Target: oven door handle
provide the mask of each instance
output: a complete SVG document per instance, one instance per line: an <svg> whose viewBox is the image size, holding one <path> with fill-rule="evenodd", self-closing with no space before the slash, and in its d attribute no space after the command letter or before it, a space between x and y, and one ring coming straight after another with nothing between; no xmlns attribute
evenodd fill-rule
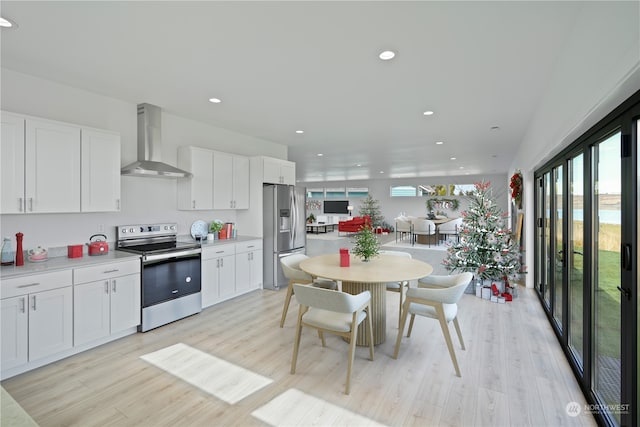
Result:
<svg viewBox="0 0 640 427"><path fill-rule="evenodd" d="M160 254L155 254L145 255L143 258L143 262L149 262L165 260L178 258L191 257L201 254L201 248L193 248L195 249L190 249L178 251L174 251Z"/></svg>

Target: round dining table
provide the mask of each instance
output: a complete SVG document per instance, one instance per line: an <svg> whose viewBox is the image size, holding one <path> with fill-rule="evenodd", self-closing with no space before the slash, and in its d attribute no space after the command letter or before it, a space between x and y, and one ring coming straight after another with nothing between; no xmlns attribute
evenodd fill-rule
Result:
<svg viewBox="0 0 640 427"><path fill-rule="evenodd" d="M367 290L371 292L371 316L373 332L374 346L383 343L386 338L386 284L389 283L416 280L432 273L433 267L429 264L412 258L381 254L366 262L350 254L350 267L340 267L340 254L326 254L308 258L300 263L299 268L313 276L326 278L342 282L342 291L355 295ZM368 338L363 328L359 328L356 344L362 346L368 346Z"/></svg>

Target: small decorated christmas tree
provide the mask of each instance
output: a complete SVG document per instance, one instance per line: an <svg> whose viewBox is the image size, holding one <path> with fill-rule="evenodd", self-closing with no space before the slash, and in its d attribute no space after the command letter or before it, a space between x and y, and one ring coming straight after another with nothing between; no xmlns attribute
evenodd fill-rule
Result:
<svg viewBox="0 0 640 427"><path fill-rule="evenodd" d="M359 216L369 216L370 218L372 227L375 228L383 225L384 217L381 213L378 200L374 199L369 193L366 198L363 199L359 208Z"/></svg>
<svg viewBox="0 0 640 427"><path fill-rule="evenodd" d="M379 253L380 244L371 227L367 223L360 228L360 229L355 236L354 245L352 249L352 253L360 257L363 261L368 262L373 257L377 256Z"/></svg>
<svg viewBox="0 0 640 427"><path fill-rule="evenodd" d="M450 271L472 272L476 278L482 279L505 280L521 272L520 254L505 224L505 215L493 199L489 183L475 183L475 191L470 197L469 208L461 213L463 217L462 229L458 231L460 241L449 246L447 256L443 261L445 268Z"/></svg>

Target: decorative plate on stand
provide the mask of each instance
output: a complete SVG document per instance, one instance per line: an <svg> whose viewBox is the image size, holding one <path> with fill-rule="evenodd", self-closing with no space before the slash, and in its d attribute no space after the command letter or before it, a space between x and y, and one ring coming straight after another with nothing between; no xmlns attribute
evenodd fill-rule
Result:
<svg viewBox="0 0 640 427"><path fill-rule="evenodd" d="M205 221L201 220L197 220L192 224L191 229L191 234L193 238L197 240L206 239L208 232L208 225Z"/></svg>

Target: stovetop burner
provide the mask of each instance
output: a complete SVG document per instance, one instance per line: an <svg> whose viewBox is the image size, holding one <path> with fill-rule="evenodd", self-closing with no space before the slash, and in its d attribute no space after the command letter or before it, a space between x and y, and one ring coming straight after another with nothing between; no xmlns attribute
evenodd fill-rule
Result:
<svg viewBox="0 0 640 427"><path fill-rule="evenodd" d="M158 254L170 254L173 252L196 249L200 249L200 244L196 242L177 242L177 224L173 223L164 223L162 224L154 224L130 225L118 226L116 232L117 237L116 244L116 249L128 252L137 253L145 255Z"/></svg>

